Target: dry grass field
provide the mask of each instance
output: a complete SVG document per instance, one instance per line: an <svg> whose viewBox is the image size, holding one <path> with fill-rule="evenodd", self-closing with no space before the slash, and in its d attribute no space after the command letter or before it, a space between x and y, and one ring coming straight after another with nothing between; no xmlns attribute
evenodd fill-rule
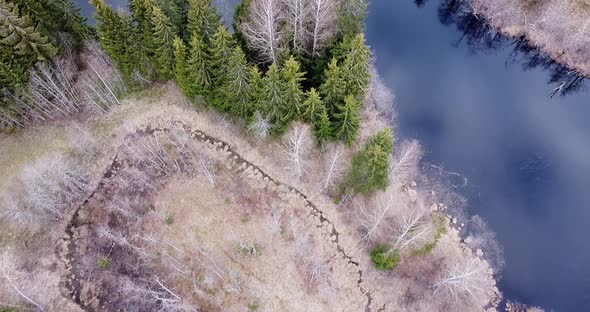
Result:
<svg viewBox="0 0 590 312"><path fill-rule="evenodd" d="M499 295L490 265L462 242L456 229L444 217L446 230L429 253L422 256L403 254L401 263L392 271L375 270L369 254L375 243L365 239L355 205L362 202L372 205L367 198L338 199L336 188L325 184L325 171L332 164L328 156L335 148L316 149L311 142L302 161L303 174L295 177L292 165L285 153L286 142L272 138L256 139L240 126L211 111L189 107L175 85L168 84L125 99L124 104L101 116L81 122L87 126L74 137L66 135L69 125L28 129L16 135L36 144L21 147L13 136L0 138L2 168L11 168L0 177L5 190L0 197L2 243L0 305L18 310L69 311L474 311L493 310ZM56 191L51 183L40 184L39 188L63 210L55 211L34 205L29 208L32 215L41 209L47 219L28 218L14 211L17 206L29 207L31 190L26 168L57 151L64 155L57 160L71 159L84 169L67 174L60 182L68 191ZM385 123L367 109L361 140L349 150L342 150L343 164L349 163L352 154L373 131ZM412 198L416 192L414 183L400 187L400 196ZM463 281L450 287L435 286L450 278ZM469 274L467 279L458 279L460 273Z"/></svg>

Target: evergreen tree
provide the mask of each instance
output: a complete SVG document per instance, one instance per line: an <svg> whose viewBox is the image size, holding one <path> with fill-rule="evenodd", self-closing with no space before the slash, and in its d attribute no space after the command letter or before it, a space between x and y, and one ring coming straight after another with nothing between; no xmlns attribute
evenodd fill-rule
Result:
<svg viewBox="0 0 590 312"><path fill-rule="evenodd" d="M316 138L320 144L333 138L333 134L329 117L327 111L324 104L320 101L317 106L317 110L319 114L313 122L313 128Z"/></svg>
<svg viewBox="0 0 590 312"><path fill-rule="evenodd" d="M344 104L337 104L336 107L337 111L334 115L335 120L335 134L338 139L343 140L349 147L356 139L360 125L359 109L359 105L355 98L351 95L348 95L345 99Z"/></svg>
<svg viewBox="0 0 590 312"><path fill-rule="evenodd" d="M208 67L210 71L212 79L211 88L211 93L208 100L221 111L226 111L228 107L225 102L225 95L221 92L223 87L227 82L228 63L227 61L229 58L235 45L230 34L225 27L220 25L210 41L209 56L209 63Z"/></svg>
<svg viewBox="0 0 590 312"><path fill-rule="evenodd" d="M326 78L324 82L320 87L320 93L328 110L329 113L334 113L336 106L340 104L344 100L346 89L346 82L343 77L343 75L339 66L336 58L332 58L332 59L325 73Z"/></svg>
<svg viewBox="0 0 590 312"><path fill-rule="evenodd" d="M234 115L246 118L253 112L250 107L250 104L252 92L249 82L250 68L241 47L237 46L235 47L228 61L228 66L227 81L222 91L225 94L226 100L229 106L229 111Z"/></svg>
<svg viewBox="0 0 590 312"><path fill-rule="evenodd" d="M51 59L57 52L57 48L50 43L48 38L42 35L38 28L33 25L31 19L27 16L20 16L18 7L12 3L7 3L3 1L0 4L0 43L4 48L8 47L14 50L16 54L33 56L38 60L44 60Z"/></svg>
<svg viewBox="0 0 590 312"><path fill-rule="evenodd" d="M189 69L187 61L186 51L186 47L183 41L176 35L174 39L175 73L175 77L178 84L181 89L185 95L189 94Z"/></svg>
<svg viewBox="0 0 590 312"><path fill-rule="evenodd" d="M118 14L102 0L90 0L90 3L96 7L95 18L98 23L98 28L100 35L100 40L108 55L113 59L127 82L131 82L131 76L133 72L138 66L138 59L135 47L136 42L134 41L133 36L135 33L132 23L132 19L128 16L123 14Z"/></svg>
<svg viewBox="0 0 590 312"><path fill-rule="evenodd" d="M286 83L281 77L279 68L276 64L272 64L269 68L263 80L262 95L261 93L260 103L263 112L269 116L269 120L272 125L271 134L278 136L282 135L286 130L293 117L294 110L290 107L286 97Z"/></svg>
<svg viewBox="0 0 590 312"><path fill-rule="evenodd" d="M297 109L297 114L302 120L306 122L315 123L322 113L327 113L325 106L318 92L312 87L307 93L307 97Z"/></svg>
<svg viewBox="0 0 590 312"><path fill-rule="evenodd" d="M365 44L364 33L358 33L351 42L350 50L346 55L343 65L343 75L346 82L346 87L349 94L353 94L357 99L361 100L363 99L367 89L370 76L369 69L369 65L371 53L369 48Z"/></svg>
<svg viewBox="0 0 590 312"><path fill-rule="evenodd" d="M286 102L285 107L288 111L288 116L294 116L297 111L301 106L304 100L304 92L302 91L301 84L305 79L304 77L305 73L300 71L300 64L293 56L289 56L291 57L284 63L282 70L282 77L285 82L285 92L284 99Z"/></svg>
<svg viewBox="0 0 590 312"><path fill-rule="evenodd" d="M367 196L379 189L385 189L388 183L389 154L393 151L393 138L390 129L386 129L379 132L366 143L364 149L354 156L351 168L346 178L346 187Z"/></svg>
<svg viewBox="0 0 590 312"><path fill-rule="evenodd" d="M206 97L210 91L211 79L211 75L208 68L208 57L206 51L207 48L201 36L193 33L190 44L190 50L188 60L188 71L189 79L187 96L194 98L199 95Z"/></svg>
<svg viewBox="0 0 590 312"><path fill-rule="evenodd" d="M174 30L167 16L161 11L159 7L155 6L152 9L151 19L153 27L153 32L154 40L157 46L155 53L156 69L162 80L167 80L173 78L174 58L174 50L173 46Z"/></svg>
<svg viewBox="0 0 590 312"><path fill-rule="evenodd" d="M367 4L366 0L341 0L338 21L338 27L340 32L343 37L351 37L363 32L364 30L364 21L367 15Z"/></svg>
<svg viewBox="0 0 590 312"><path fill-rule="evenodd" d="M38 31L51 40L49 41L57 41L60 32L65 32L71 34L75 41L77 48L81 48L84 40L93 35L92 28L86 24L86 19L80 13L79 7L72 0L12 0L19 7L20 11L23 16L29 16L38 27Z"/></svg>
<svg viewBox="0 0 590 312"><path fill-rule="evenodd" d="M250 99L249 108L250 112L254 112L262 109L260 101L263 90L263 80L262 75L257 65L252 65L251 68L249 78L251 79L249 80L251 91L251 95Z"/></svg>
<svg viewBox="0 0 590 312"><path fill-rule="evenodd" d="M138 50L138 59L137 63L140 65L139 70L141 73L147 76L152 76L153 72L151 63L154 56L157 45L156 45L153 34L153 27L150 17L152 13L153 3L151 0L130 0L130 8L132 12L132 19L136 26L135 34L134 38L136 39Z"/></svg>
<svg viewBox="0 0 590 312"><path fill-rule="evenodd" d="M189 33L195 32L201 34L207 43L221 25L221 15L218 13L216 8L212 5L211 0L189 0L188 21L188 29Z"/></svg>

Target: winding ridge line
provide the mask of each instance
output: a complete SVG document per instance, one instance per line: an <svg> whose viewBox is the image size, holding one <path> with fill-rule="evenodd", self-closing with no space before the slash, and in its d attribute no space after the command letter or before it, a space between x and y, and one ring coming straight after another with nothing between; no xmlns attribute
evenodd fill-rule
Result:
<svg viewBox="0 0 590 312"><path fill-rule="evenodd" d="M171 121L171 125L180 127L194 139L209 145L214 149L230 154L225 157L238 167L237 171L242 172L251 169L256 177L260 175L263 180L273 183L278 187L282 186L290 192L295 194L304 200L305 206L311 209L310 214L317 218L320 223L315 227L324 229L336 246L336 250L348 263L358 268L358 273L357 287L362 294L368 298L365 307L365 312L371 312L372 295L363 285L363 272L359 263L342 248L339 243L340 232L338 232L332 221L326 217L323 211L310 201L309 197L295 187L279 181L268 174L258 166L245 159L229 144L179 121ZM77 248L75 235L77 228L85 224L80 222L80 210L87 205L91 198L105 187L104 180L111 177L120 167L121 163L118 159L118 154L121 147L120 145L97 186L74 211L71 219L66 228L66 234L64 238L67 247L65 259L66 269L65 279L66 293L83 311L95 311L92 307L86 306L81 300L81 281L82 277L78 265L80 261L80 256ZM152 135L156 132L169 132L170 128L166 127L154 128L148 126L144 129L137 129L136 133L142 135ZM376 311L384 311L384 305Z"/></svg>

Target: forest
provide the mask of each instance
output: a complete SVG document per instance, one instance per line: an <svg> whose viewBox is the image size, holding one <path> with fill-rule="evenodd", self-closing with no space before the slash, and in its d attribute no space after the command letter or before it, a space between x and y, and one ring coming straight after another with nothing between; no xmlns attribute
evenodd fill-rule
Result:
<svg viewBox="0 0 590 312"><path fill-rule="evenodd" d="M3 92L0 104L1 156L0 193L0 311L310 311L474 311L495 310L501 298L495 279L503 264L501 249L484 221L478 216L468 217L464 210L465 202L434 167L422 166L423 149L416 140L395 140L394 96L379 77L364 35L368 4L365 0L244 0L236 7L231 28L224 24L212 0L130 0L128 10L115 10L103 0L89 0L95 8L96 27L90 26L71 0L0 0L1 87Z"/></svg>

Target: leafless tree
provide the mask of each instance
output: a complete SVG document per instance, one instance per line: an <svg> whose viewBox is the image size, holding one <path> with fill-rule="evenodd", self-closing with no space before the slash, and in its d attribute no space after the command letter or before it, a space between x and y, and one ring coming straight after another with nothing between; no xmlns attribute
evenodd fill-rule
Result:
<svg viewBox="0 0 590 312"><path fill-rule="evenodd" d="M144 164L147 169L155 176L169 176L176 172L177 168L177 164L171 159L169 154L160 142L157 136L137 137L132 135L125 138L124 140L124 144L131 157L137 161Z"/></svg>
<svg viewBox="0 0 590 312"><path fill-rule="evenodd" d="M416 140L411 140L409 141L404 141L395 148L393 159L390 163L389 174L391 185L398 186L402 186L415 181L420 173L420 163L423 153L420 143Z"/></svg>
<svg viewBox="0 0 590 312"><path fill-rule="evenodd" d="M502 269L505 263L503 249L496 239L496 235L489 227L485 221L478 215L473 215L466 224L465 229L465 236L466 234L465 242L472 250L477 252L479 251L483 252L483 258L486 259L497 275Z"/></svg>
<svg viewBox="0 0 590 312"><path fill-rule="evenodd" d="M265 140L268 135L272 125L271 125L268 116L263 116L261 112L256 111L253 117L253 121L250 123L249 128L255 135L259 141Z"/></svg>
<svg viewBox="0 0 590 312"><path fill-rule="evenodd" d="M10 179L9 185L1 197L5 205L2 212L3 217L24 226L33 226L59 219L63 216L65 209L81 197L85 190L87 182L86 176L82 167L74 161L61 153L55 152L41 157L30 164L25 166L19 174Z"/></svg>
<svg viewBox="0 0 590 312"><path fill-rule="evenodd" d="M65 116L80 111L80 100L75 88L75 77L78 71L76 65L73 60L61 57L55 60L53 64L39 63L31 71L29 79L29 88L26 97L35 109L51 119L60 116Z"/></svg>
<svg viewBox="0 0 590 312"><path fill-rule="evenodd" d="M306 14L309 6L308 0L283 0L286 16L285 18L289 25L292 36L293 51L301 51L305 49L305 41L306 37L305 24Z"/></svg>
<svg viewBox="0 0 590 312"><path fill-rule="evenodd" d="M24 272L20 272L17 267L15 256L5 249L0 256L0 277L9 287L13 291L21 298L29 304L34 306L38 310L45 311L43 304L33 297L40 292L44 292L38 287L40 285L31 279L43 280L43 274L39 274L33 278L28 276Z"/></svg>
<svg viewBox="0 0 590 312"><path fill-rule="evenodd" d="M283 150L289 158L291 164L290 168L292 176L296 179L302 178L305 172L305 159L309 150L309 142L311 141L308 127L303 125L296 125L287 135L284 143Z"/></svg>
<svg viewBox="0 0 590 312"><path fill-rule="evenodd" d="M74 123L68 126L66 130L69 141L72 146L78 155L82 155L84 158L91 159L95 158L99 154L99 149L98 144L96 140L87 128L80 124Z"/></svg>
<svg viewBox="0 0 590 312"><path fill-rule="evenodd" d="M198 311L195 307L183 301L183 299L162 281L158 276L154 276L151 280L142 281L137 283L128 278L123 280L120 287L121 291L130 299L137 301L148 302L159 307L158 311Z"/></svg>
<svg viewBox="0 0 590 312"><path fill-rule="evenodd" d="M373 108L389 123L394 123L396 115L394 107L395 101L395 97L391 89L386 86L379 74L375 65L371 63L370 70L371 77L370 79L369 86L365 101L367 107Z"/></svg>
<svg viewBox="0 0 590 312"><path fill-rule="evenodd" d="M490 280L488 272L488 268L483 261L477 258L471 258L455 264L451 269L447 270L446 274L432 286L433 292L435 295L439 293L447 293L453 300L458 300L465 296L469 296L473 297L486 292L488 287L490 287Z"/></svg>
<svg viewBox="0 0 590 312"><path fill-rule="evenodd" d="M257 52L258 59L262 62L266 62L277 63L279 54L279 47L282 42L284 34L280 26L284 19L281 0L252 0L249 9L249 15L247 21L240 25L241 32L243 33L249 46L252 50Z"/></svg>
<svg viewBox="0 0 590 312"><path fill-rule="evenodd" d="M394 249L402 250L409 247L417 247L429 241L432 237L433 230L431 222L427 218L427 213L423 210L414 210L412 209L398 216L398 226L393 238L393 243L392 245Z"/></svg>
<svg viewBox="0 0 590 312"><path fill-rule="evenodd" d="M370 203L366 205L364 202L356 202L355 205L358 212L358 220L362 229L365 234L362 238L370 241L383 235L383 233L390 225L396 203L396 199L394 193L389 191L380 191L371 199Z"/></svg>
<svg viewBox="0 0 590 312"><path fill-rule="evenodd" d="M342 145L332 145L324 155L324 165L325 171L324 178L322 182L322 189L325 190L334 186L340 178L342 178L346 172L347 167L347 163L345 159L344 153L344 149Z"/></svg>
<svg viewBox="0 0 590 312"><path fill-rule="evenodd" d="M307 41L310 42L312 56L317 56L321 55L328 42L337 32L337 13L339 1L335 0L309 0L307 12L307 28L306 32L307 36Z"/></svg>
<svg viewBox="0 0 590 312"><path fill-rule="evenodd" d="M81 55L84 62L89 69L82 74L78 82L77 87L85 103L90 108L102 112L114 105L119 105L120 103L117 95L126 90L126 88L121 76L113 62L96 41L86 41L84 51Z"/></svg>

